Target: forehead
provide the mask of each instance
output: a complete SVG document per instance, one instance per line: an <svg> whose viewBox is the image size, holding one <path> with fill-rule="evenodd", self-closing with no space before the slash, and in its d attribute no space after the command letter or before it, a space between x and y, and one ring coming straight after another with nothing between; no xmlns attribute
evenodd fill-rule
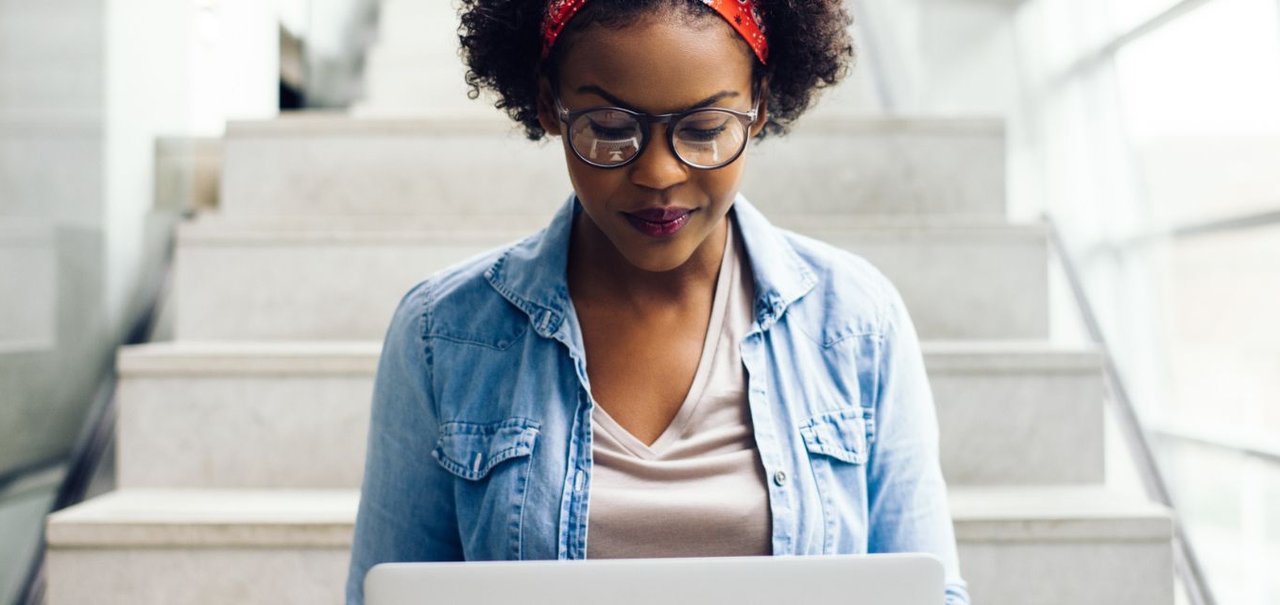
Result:
<svg viewBox="0 0 1280 605"><path fill-rule="evenodd" d="M741 98L750 98L753 57L749 48L726 22L714 15L695 20L676 15L648 17L621 28L609 28L593 25L577 33L566 47L559 69L560 94L566 99L574 98L579 87L592 85L599 86L641 110L656 113L688 106L723 90L738 91Z"/></svg>

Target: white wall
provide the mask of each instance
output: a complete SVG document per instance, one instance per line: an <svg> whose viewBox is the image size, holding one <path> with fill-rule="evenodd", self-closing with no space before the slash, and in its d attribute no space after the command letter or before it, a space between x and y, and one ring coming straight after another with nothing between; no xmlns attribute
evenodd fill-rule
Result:
<svg viewBox="0 0 1280 605"><path fill-rule="evenodd" d="M105 153L104 229L107 235L107 315L116 326L136 311L144 222L152 203L154 138L161 136L220 134L227 119L269 117L277 113L278 33L274 5L253 0L106 0Z"/></svg>

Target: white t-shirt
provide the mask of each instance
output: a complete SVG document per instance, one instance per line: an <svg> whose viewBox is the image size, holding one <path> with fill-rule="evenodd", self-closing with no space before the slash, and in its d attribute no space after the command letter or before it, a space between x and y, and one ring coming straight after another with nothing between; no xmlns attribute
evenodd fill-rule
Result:
<svg viewBox="0 0 1280 605"><path fill-rule="evenodd" d="M759 556L772 554L771 521L765 475L755 442L746 391L747 378L738 345L752 324L753 283L747 256L742 255L735 227L731 223L717 281L708 330L692 386L672 422L653 444L648 446L625 430L599 405L593 409L593 470L590 490L587 559L716 556Z"/></svg>

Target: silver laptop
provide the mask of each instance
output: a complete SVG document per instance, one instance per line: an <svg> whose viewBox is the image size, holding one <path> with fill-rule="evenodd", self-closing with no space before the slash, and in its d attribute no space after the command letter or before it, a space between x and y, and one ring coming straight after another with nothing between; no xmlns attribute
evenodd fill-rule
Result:
<svg viewBox="0 0 1280 605"><path fill-rule="evenodd" d="M774 605L796 603L839 603L849 605L942 605L944 598L944 576L942 564L931 555L913 554L821 556L503 562L387 563L374 566L364 580L366 605L624 605Z"/></svg>

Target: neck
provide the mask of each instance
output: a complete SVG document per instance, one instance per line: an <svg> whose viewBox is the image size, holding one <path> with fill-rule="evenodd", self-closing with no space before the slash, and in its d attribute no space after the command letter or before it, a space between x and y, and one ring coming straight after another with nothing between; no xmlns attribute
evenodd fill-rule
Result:
<svg viewBox="0 0 1280 605"><path fill-rule="evenodd" d="M663 272L651 272L636 267L621 255L604 233L599 230L586 213L582 212L574 219L568 265L570 286L575 298L584 297L592 301L623 307L637 312L660 311L672 308L692 308L691 303L710 299L713 295L728 233L729 220L726 216L686 262L675 269Z"/></svg>

